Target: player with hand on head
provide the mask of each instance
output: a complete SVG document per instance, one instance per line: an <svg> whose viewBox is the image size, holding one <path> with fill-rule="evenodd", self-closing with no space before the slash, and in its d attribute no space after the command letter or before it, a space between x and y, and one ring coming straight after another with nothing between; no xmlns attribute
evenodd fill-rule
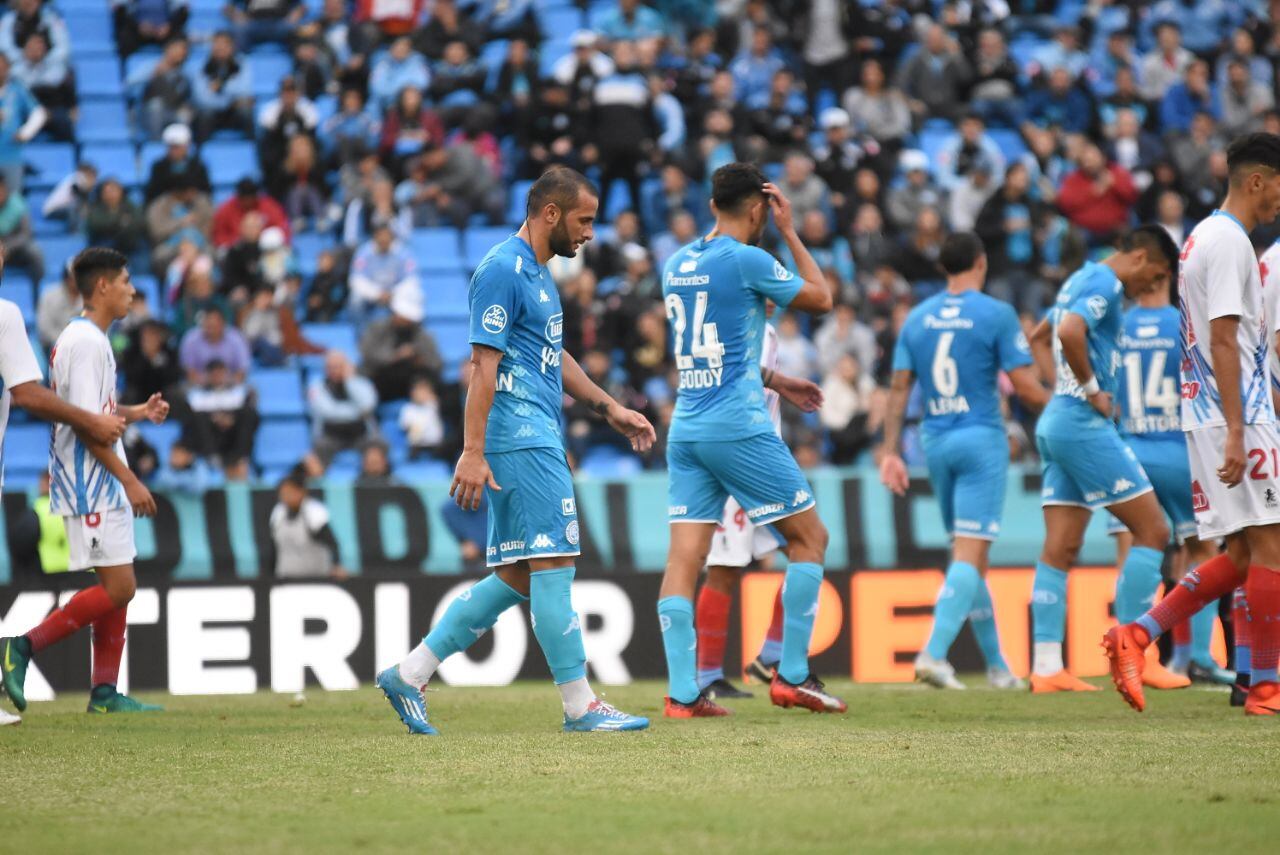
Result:
<svg viewBox="0 0 1280 855"><path fill-rule="evenodd" d="M1010 455L998 385L1000 371L1007 374L1019 399L1032 411L1041 411L1051 397L1036 375L1029 346L1013 307L982 292L988 262L981 240L973 233L950 234L941 248L939 262L947 276L947 289L919 304L908 316L895 346L891 389L885 424L885 445L880 467L881 481L897 495L905 495L910 482L899 450L903 417L912 385L918 378L926 411L921 433L926 460L947 533L952 539L952 558L935 606L933 626L926 648L915 658L915 679L938 688L965 689L946 658L967 617L986 662L989 685L999 689L1021 689L1025 684L1010 671L1001 652L990 592L985 581L991 544L999 534Z"/></svg>
<svg viewBox="0 0 1280 855"><path fill-rule="evenodd" d="M580 552L576 500L560 427L564 393L586 403L642 453L656 441L653 427L642 414L624 407L593 383L562 345L563 319L559 294L546 265L555 255L572 258L591 237L599 203L597 191L583 175L567 167L551 167L533 185L528 194L527 219L519 231L489 251L473 275L470 292L470 337L473 367L465 406L464 445L450 491L459 505L474 511L484 495L488 504L487 564L496 570L455 599L425 639L399 663L381 672L375 680L412 734L434 734L422 691L443 659L472 645L509 608L528 600L535 635L562 696L565 731L639 730L648 727L648 719L622 713L596 697L587 680L580 619L570 603L575 558Z"/></svg>
<svg viewBox="0 0 1280 855"><path fill-rule="evenodd" d="M769 687L774 705L844 713L847 704L829 693L809 668L808 647L817 610L828 534L816 511L812 490L786 446L774 431L765 404L765 382L790 399L792 378L763 377L758 366L764 337L766 299L780 307L820 314L832 309L832 295L823 275L796 233L789 201L753 164L733 163L718 168L712 176L712 209L717 223L709 234L679 249L666 263L662 283L678 377L677 397L668 438L670 548L657 608L670 680L664 715L677 718L707 717L729 714L698 688L693 602L696 584L728 497L735 499L755 526L773 525L788 542L789 559L782 595L784 618L781 661ZM799 267L799 278L757 245L771 216Z"/></svg>
<svg viewBox="0 0 1280 855"><path fill-rule="evenodd" d="M1120 238L1117 251L1102 262L1087 262L1062 285L1054 307L1033 333L1031 345L1038 353L1036 361L1056 374L1055 393L1037 423L1036 436L1043 467L1042 504L1047 535L1035 572L1032 596L1034 651L1031 687L1033 693L1099 690L1064 670L1062 652L1066 615L1067 571L1074 565L1093 511L1106 506L1133 534L1135 543L1120 571L1115 608L1122 621L1135 619L1160 583L1160 570L1170 533L1146 473L1117 430L1113 413L1124 298L1134 299L1161 286L1177 269L1177 247L1162 226L1141 226Z"/></svg>
<svg viewBox="0 0 1280 855"><path fill-rule="evenodd" d="M67 423L54 425L50 463L50 510L64 518L70 554L69 571L95 570L99 584L81 590L26 635L0 639L0 665L3 688L20 711L26 709L25 676L33 655L88 625L92 627L93 666L89 713L104 713L160 710L118 692L117 684L126 631L127 608L135 592L133 516L154 516L156 503L148 490L127 466L122 439L80 432ZM127 424L147 419L159 425L167 418L169 406L158 393L140 405L119 407L116 402L116 366L107 331L113 322L127 316L135 293L127 267L128 257L108 248L88 248L75 257L71 268L85 307L81 316L72 320L57 339L50 360L50 381L54 392L65 404L97 414L121 415Z"/></svg>
<svg viewBox="0 0 1280 855"><path fill-rule="evenodd" d="M1251 685L1243 707L1247 716L1280 714L1280 685L1276 668L1280 655L1280 506L1275 483L1280 474L1280 434L1277 430L1268 359L1277 318L1267 318L1260 267L1249 234L1256 226L1272 222L1280 212L1280 136L1255 132L1235 139L1228 148L1229 189L1221 207L1195 227L1184 243L1179 288L1183 345L1181 423L1187 442L1198 533L1202 540L1225 538L1227 550L1187 574L1168 596L1135 620L1109 630L1103 640L1115 688L1137 712L1145 708L1142 679L1146 648L1166 631L1244 583L1248 601L1251 642Z"/></svg>

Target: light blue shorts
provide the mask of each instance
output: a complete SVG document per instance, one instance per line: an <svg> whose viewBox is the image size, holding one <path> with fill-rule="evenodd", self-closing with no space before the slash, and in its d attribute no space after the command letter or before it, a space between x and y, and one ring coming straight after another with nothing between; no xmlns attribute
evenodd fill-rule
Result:
<svg viewBox="0 0 1280 855"><path fill-rule="evenodd" d="M1042 489L1042 506L1063 505L1085 507L1092 510L1124 502L1151 491L1152 485L1133 451L1123 440L1114 426L1106 425L1099 428L1083 428L1069 437L1037 434L1037 443L1043 466Z"/></svg>
<svg viewBox="0 0 1280 855"><path fill-rule="evenodd" d="M490 567L508 564L529 558L570 557L579 555L579 526L572 478L563 450L554 448L533 448L485 455L500 489L496 491L486 488L488 515L486 563Z"/></svg>
<svg viewBox="0 0 1280 855"><path fill-rule="evenodd" d="M669 476L669 522L721 523L727 497L732 496L745 511L749 521L758 527L812 508L815 503L810 486L781 438L771 432L738 440L724 441L670 442L667 449Z"/></svg>
<svg viewBox="0 0 1280 855"><path fill-rule="evenodd" d="M944 526L948 534L994 541L999 533L1006 490L1009 459L1008 441L1002 429L985 426L974 426L953 429L922 439L930 478L941 509Z"/></svg>
<svg viewBox="0 0 1280 855"><path fill-rule="evenodd" d="M1170 526L1176 541L1180 546L1187 538L1197 535L1197 527L1192 503L1191 476L1185 439L1180 435L1172 439L1148 439L1138 435L1127 435L1125 439L1149 478L1159 503L1169 518ZM1109 534L1125 530L1125 526L1113 517L1108 528Z"/></svg>

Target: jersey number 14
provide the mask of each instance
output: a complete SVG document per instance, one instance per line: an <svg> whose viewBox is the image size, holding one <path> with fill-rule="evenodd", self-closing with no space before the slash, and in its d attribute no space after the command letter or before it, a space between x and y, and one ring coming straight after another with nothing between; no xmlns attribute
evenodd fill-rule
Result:
<svg viewBox="0 0 1280 855"><path fill-rule="evenodd" d="M669 294L665 301L667 317L673 328L673 350L678 371L692 369L695 359L706 359L708 368L721 368L725 348L718 338L716 323L704 323L708 302L708 292L700 291L695 293L695 305L689 355L684 353L684 337L687 327L687 317L683 299L678 294Z"/></svg>
<svg viewBox="0 0 1280 855"><path fill-rule="evenodd" d="M1167 353L1157 350L1150 353L1151 358L1144 383L1142 373L1142 353L1134 351L1127 352L1123 358L1126 380L1129 413L1135 417L1145 410L1158 410L1165 413L1174 413L1179 405L1178 387L1173 379L1165 376Z"/></svg>

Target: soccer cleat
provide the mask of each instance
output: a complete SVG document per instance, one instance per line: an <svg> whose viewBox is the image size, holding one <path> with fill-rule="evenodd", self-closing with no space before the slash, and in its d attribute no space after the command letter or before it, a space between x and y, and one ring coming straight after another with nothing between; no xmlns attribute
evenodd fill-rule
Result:
<svg viewBox="0 0 1280 855"><path fill-rule="evenodd" d="M1138 641L1135 624L1114 626L1105 634L1102 643L1109 661L1112 680L1116 689L1130 706L1141 713L1145 708L1145 699L1143 689L1143 675L1146 664L1145 645Z"/></svg>
<svg viewBox="0 0 1280 855"><path fill-rule="evenodd" d="M116 687L108 684L93 687L87 707L87 712L93 714L149 712L164 711L162 706L144 703L117 691Z"/></svg>
<svg viewBox="0 0 1280 855"><path fill-rule="evenodd" d="M1163 690L1179 689L1189 687L1192 681L1188 676L1170 670L1160 663L1157 657L1152 657L1146 663L1141 676L1142 684L1147 687ZM1154 650L1157 648L1153 647L1148 650Z"/></svg>
<svg viewBox="0 0 1280 855"><path fill-rule="evenodd" d="M746 666L745 671L748 677L766 685L770 684L777 670L778 662L767 663L758 656Z"/></svg>
<svg viewBox="0 0 1280 855"><path fill-rule="evenodd" d="M847 711L847 704L841 699L827 692L823 682L811 673L801 684L793 684L776 674L770 685L770 699L773 704L784 708L801 707L816 712L834 712L843 713Z"/></svg>
<svg viewBox="0 0 1280 855"><path fill-rule="evenodd" d="M990 687L997 690L1023 690L1027 688L1027 683L1006 668L993 667L987 669L987 678Z"/></svg>
<svg viewBox="0 0 1280 855"><path fill-rule="evenodd" d="M405 682L399 673L398 665L393 665L376 675L375 685L381 690L411 734L416 735L438 735L438 731L428 722L426 710L427 705L421 690Z"/></svg>
<svg viewBox="0 0 1280 855"><path fill-rule="evenodd" d="M24 692L25 675L31 658L29 651L31 646L25 639L18 637L7 637L0 640L0 667L3 690L11 699L19 712L25 711L27 704Z"/></svg>
<svg viewBox="0 0 1280 855"><path fill-rule="evenodd" d="M618 710L609 704L597 698L591 702L586 713L577 719L570 719L566 717L563 726L565 732L634 731L647 729L650 721L646 718L627 714Z"/></svg>
<svg viewBox="0 0 1280 855"><path fill-rule="evenodd" d="M13 725L21 724L22 720L21 717L4 710L0 710L0 726Z"/></svg>
<svg viewBox="0 0 1280 855"><path fill-rule="evenodd" d="M921 651L916 658L914 664L914 673L916 681L942 689L965 690L966 686L956 678L954 669L948 661L932 658L926 651Z"/></svg>
<svg viewBox="0 0 1280 855"><path fill-rule="evenodd" d="M1244 707L1245 714L1249 716L1274 716L1280 713L1280 683L1268 681L1256 685L1250 688Z"/></svg>
<svg viewBox="0 0 1280 855"><path fill-rule="evenodd" d="M1030 690L1032 694L1043 694L1061 692L1087 692L1100 691L1099 687L1090 684L1072 675L1064 669L1052 675L1046 676L1032 673L1030 679Z"/></svg>
<svg viewBox="0 0 1280 855"><path fill-rule="evenodd" d="M701 693L692 703L684 703L668 697L665 698L664 717L682 719L705 717L721 717L733 714L730 710L720 706L710 699L705 693Z"/></svg>
<svg viewBox="0 0 1280 855"><path fill-rule="evenodd" d="M724 678L720 678L707 685L703 690L708 697L714 700L719 699L738 699L753 698L753 693L738 688Z"/></svg>
<svg viewBox="0 0 1280 855"><path fill-rule="evenodd" d="M1188 678L1194 683L1228 686L1235 684L1236 676L1234 671L1222 668L1213 662L1203 664L1198 662L1192 661L1188 667L1187 672Z"/></svg>

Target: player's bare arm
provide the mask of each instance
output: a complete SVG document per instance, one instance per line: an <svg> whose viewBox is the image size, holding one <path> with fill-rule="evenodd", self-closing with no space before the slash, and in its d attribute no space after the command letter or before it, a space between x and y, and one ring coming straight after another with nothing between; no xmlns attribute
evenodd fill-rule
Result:
<svg viewBox="0 0 1280 855"><path fill-rule="evenodd" d="M1073 312L1065 312L1059 324L1058 335L1064 358L1082 388L1090 405L1106 418L1111 418L1113 413L1112 400L1110 393L1096 389L1096 377L1088 356L1088 346L1087 342L1088 326L1083 317Z"/></svg>
<svg viewBox="0 0 1280 855"><path fill-rule="evenodd" d="M110 446L122 436L127 422L120 415L100 414L69 404L39 382L32 381L15 386L10 390L13 403L32 415L42 420L67 424L83 439Z"/></svg>
<svg viewBox="0 0 1280 855"><path fill-rule="evenodd" d="M474 369L469 382L464 413L464 447L456 467L449 493L460 508L478 510L485 486L495 490L500 489L484 456L486 427L496 392L497 370L503 355L501 350L473 343L471 360Z"/></svg>
<svg viewBox="0 0 1280 855"><path fill-rule="evenodd" d="M893 372L883 426L884 434L883 451L880 466L880 474L881 482L896 495L905 495L909 485L909 479L904 462L900 454L900 441L906 405L914 379L913 371L901 369Z"/></svg>
<svg viewBox="0 0 1280 855"><path fill-rule="evenodd" d="M1053 394L1042 385L1033 368L1029 366L1022 366L1013 369L1007 373L1015 393L1021 402L1036 414L1045 408Z"/></svg>
<svg viewBox="0 0 1280 855"><path fill-rule="evenodd" d="M1029 338L1033 359L1040 376L1051 388L1054 384L1056 379L1056 370L1052 350L1052 324L1047 316L1036 327Z"/></svg>
<svg viewBox="0 0 1280 855"><path fill-rule="evenodd" d="M832 310L833 298L825 276L801 240L795 228L791 203L778 187L771 183L766 183L763 188L769 203L774 222L796 262L797 272L804 284L789 305L790 309L813 314L823 314Z"/></svg>
<svg viewBox="0 0 1280 855"><path fill-rule="evenodd" d="M823 396L820 385L806 379L793 377L762 367L761 374L764 387L776 392L784 399L805 413L815 412L823 405Z"/></svg>
<svg viewBox="0 0 1280 855"><path fill-rule="evenodd" d="M150 396L147 401L141 404L117 408L125 420L129 424L144 420L148 420L155 424L162 424L166 419L170 410L170 404L163 400L162 394L157 392Z"/></svg>
<svg viewBox="0 0 1280 855"><path fill-rule="evenodd" d="M1237 342L1239 316L1224 316L1210 320L1210 356L1214 373L1217 379L1221 408L1227 428L1226 444L1223 450L1223 464L1216 472L1222 483L1234 487L1242 481L1245 469L1244 430L1243 408L1240 390L1239 346Z"/></svg>
<svg viewBox="0 0 1280 855"><path fill-rule="evenodd" d="M633 449L640 453L648 452L656 440L656 430L642 413L624 407L592 381L585 373L572 355L567 351L562 351L562 380L565 391L576 400L586 403L591 409L600 415L617 431L628 438Z"/></svg>

